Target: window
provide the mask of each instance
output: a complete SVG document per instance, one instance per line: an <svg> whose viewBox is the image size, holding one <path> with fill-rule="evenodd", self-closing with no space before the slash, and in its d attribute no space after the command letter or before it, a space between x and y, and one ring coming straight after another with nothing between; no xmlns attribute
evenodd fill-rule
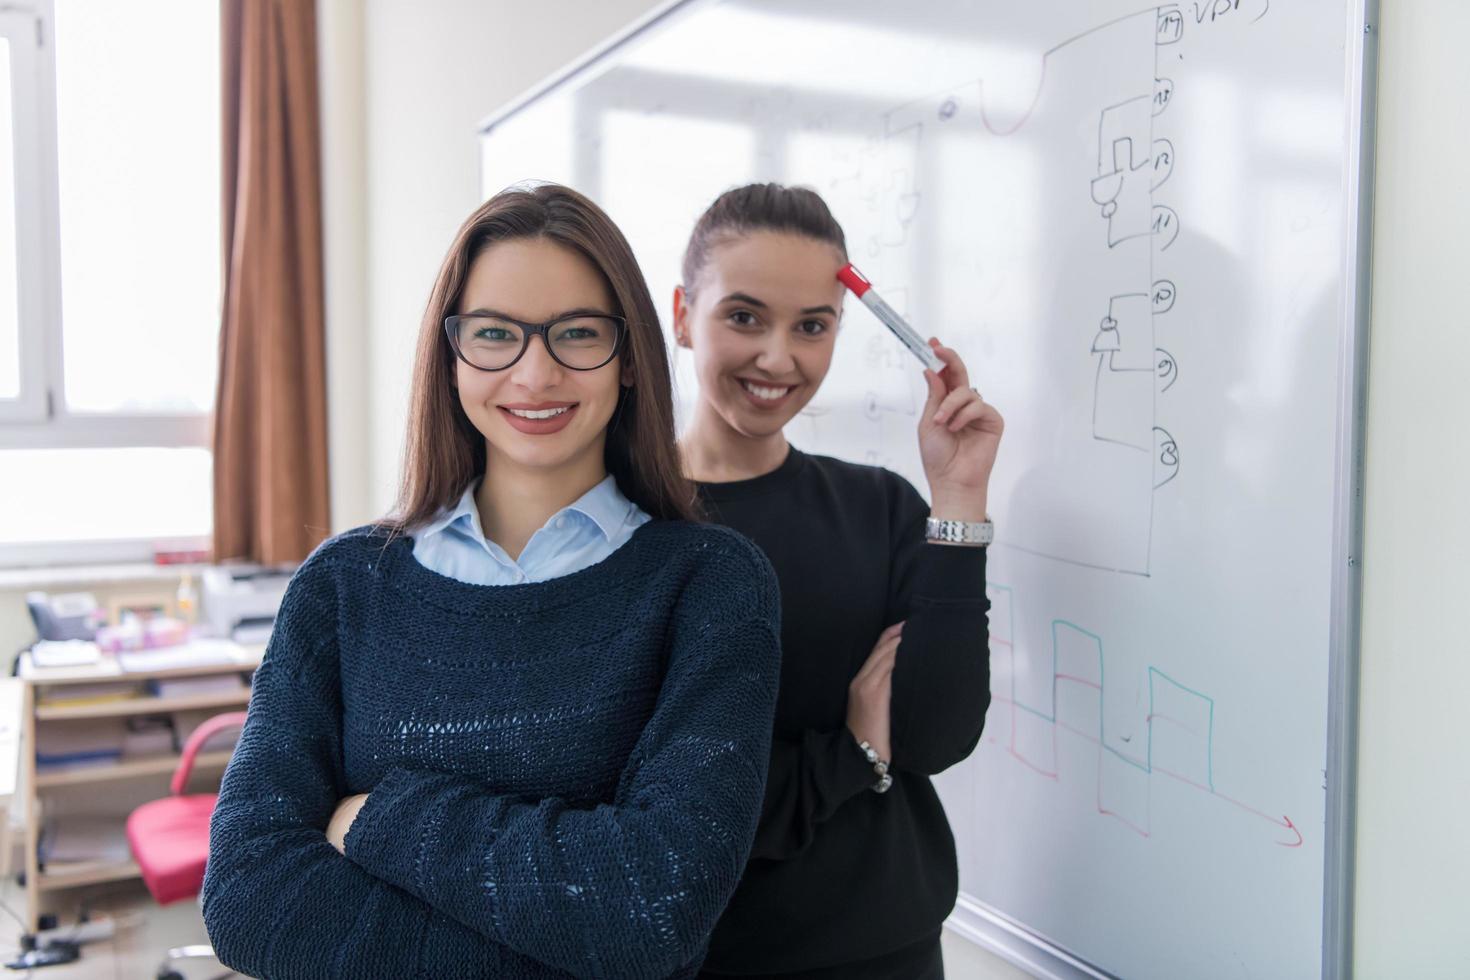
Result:
<svg viewBox="0 0 1470 980"><path fill-rule="evenodd" d="M8 3L0 19L6 80L0 84L0 266L0 565L37 561L146 559L155 544L200 545L212 524L210 426L216 378L220 291L220 84L218 3L195 0L152 0L145 4L100 0L33 0L30 8Z"/></svg>
<svg viewBox="0 0 1470 980"><path fill-rule="evenodd" d="M44 415L45 394L37 376L42 367L40 335L22 327L42 317L45 241L43 235L41 133L41 72L43 64L38 52L35 17L8 6L0 9L0 422L40 418Z"/></svg>
<svg viewBox="0 0 1470 980"><path fill-rule="evenodd" d="M0 400L15 401L20 394L18 286L17 282L18 234L16 210L17 186L14 163L14 97L11 80L10 38L0 36Z"/></svg>

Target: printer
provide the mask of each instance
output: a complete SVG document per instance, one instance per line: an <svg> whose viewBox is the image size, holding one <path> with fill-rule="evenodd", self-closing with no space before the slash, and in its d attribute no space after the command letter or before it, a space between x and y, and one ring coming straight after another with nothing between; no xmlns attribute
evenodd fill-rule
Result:
<svg viewBox="0 0 1470 980"><path fill-rule="evenodd" d="M245 644L263 643L269 638L278 610L294 568L242 564L210 567L203 571L201 586L201 615L211 634Z"/></svg>

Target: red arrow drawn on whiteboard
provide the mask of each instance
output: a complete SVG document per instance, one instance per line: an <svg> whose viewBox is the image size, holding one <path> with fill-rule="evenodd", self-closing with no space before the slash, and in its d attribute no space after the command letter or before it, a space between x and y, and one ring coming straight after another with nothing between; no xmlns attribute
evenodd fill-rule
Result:
<svg viewBox="0 0 1470 980"><path fill-rule="evenodd" d="M1295 826L1288 816L1283 815L1286 827L1296 834L1296 842L1277 841L1278 846L1291 847L1298 847L1302 845L1303 839L1301 832Z"/></svg>

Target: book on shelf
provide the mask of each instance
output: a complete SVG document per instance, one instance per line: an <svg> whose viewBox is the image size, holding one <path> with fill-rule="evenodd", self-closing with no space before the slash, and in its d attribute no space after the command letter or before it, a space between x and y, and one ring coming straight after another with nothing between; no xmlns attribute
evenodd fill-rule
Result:
<svg viewBox="0 0 1470 980"><path fill-rule="evenodd" d="M38 726L35 735L35 754L37 769L48 771L116 763L123 753L127 729L121 718L97 719L86 725L74 724Z"/></svg>
<svg viewBox="0 0 1470 980"><path fill-rule="evenodd" d="M171 718L167 716L140 715L128 717L122 745L122 759L130 761L174 755L174 732Z"/></svg>
<svg viewBox="0 0 1470 980"><path fill-rule="evenodd" d="M76 707L109 703L134 699L143 694L143 686L135 682L102 682L90 684L73 684L44 688L37 698L39 705L54 707Z"/></svg>
<svg viewBox="0 0 1470 980"><path fill-rule="evenodd" d="M44 755L38 752L36 762L37 771L44 773L63 772L80 769L91 769L115 765L122 761L122 748L90 752L71 753L63 755Z"/></svg>
<svg viewBox="0 0 1470 980"><path fill-rule="evenodd" d="M178 698L239 693L248 692L248 688L240 674L221 674L151 680L147 686L151 694L161 698Z"/></svg>

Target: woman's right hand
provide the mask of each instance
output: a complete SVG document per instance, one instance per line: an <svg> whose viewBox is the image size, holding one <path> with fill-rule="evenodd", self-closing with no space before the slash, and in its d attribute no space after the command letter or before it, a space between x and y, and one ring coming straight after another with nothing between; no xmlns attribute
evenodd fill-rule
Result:
<svg viewBox="0 0 1470 980"><path fill-rule="evenodd" d="M850 683L846 724L858 741L866 741L884 762L892 759L890 740L890 711L892 675L904 625L902 621L889 627L882 633L865 663Z"/></svg>

